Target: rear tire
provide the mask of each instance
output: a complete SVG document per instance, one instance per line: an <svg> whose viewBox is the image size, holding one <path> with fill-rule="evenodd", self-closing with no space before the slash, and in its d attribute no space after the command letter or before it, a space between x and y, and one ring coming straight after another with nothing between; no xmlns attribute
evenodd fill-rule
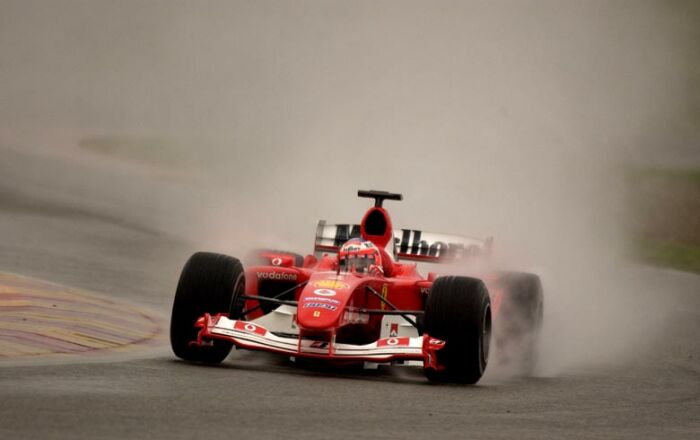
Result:
<svg viewBox="0 0 700 440"><path fill-rule="evenodd" d="M444 370L425 369L425 374L430 381L475 384L482 377L488 362L491 328L491 317L490 298L484 283L478 279L466 277L450 276L436 279L428 296L425 312L425 331L428 335L445 341L445 346L437 352L438 364L444 366Z"/></svg>
<svg viewBox="0 0 700 440"><path fill-rule="evenodd" d="M497 320L496 337L496 344L499 362L513 368L520 374L533 375L538 360L539 342L543 319L543 290L540 278L536 274L515 272L503 272L499 280L500 286L503 292L503 299Z"/></svg>
<svg viewBox="0 0 700 440"><path fill-rule="evenodd" d="M170 336L171 346L175 355L185 360L214 364L222 362L232 350L232 343L215 339L212 346L192 346L188 343L196 340L199 329L194 327L196 320L206 313L212 314L227 313L234 318L241 312L242 302L234 299L243 294L245 289L245 281L243 268L239 260L229 256L212 253L199 252L192 255L183 268L176 291L171 318Z"/></svg>

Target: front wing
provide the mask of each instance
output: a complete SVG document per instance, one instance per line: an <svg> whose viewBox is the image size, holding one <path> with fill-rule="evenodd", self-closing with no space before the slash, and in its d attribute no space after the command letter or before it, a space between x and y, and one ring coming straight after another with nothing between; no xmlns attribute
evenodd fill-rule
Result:
<svg viewBox="0 0 700 440"><path fill-rule="evenodd" d="M435 353L444 347L445 342L426 335L415 337L395 337L383 338L369 344L359 345L320 341L298 337L278 335L255 323L232 319L222 314L213 316L206 314L196 321L195 326L200 328L197 340L190 343L194 345L205 346L213 339L226 340L241 348L266 351L296 357L317 358L348 361L389 362L395 360L422 360L426 368L434 368L439 369Z"/></svg>

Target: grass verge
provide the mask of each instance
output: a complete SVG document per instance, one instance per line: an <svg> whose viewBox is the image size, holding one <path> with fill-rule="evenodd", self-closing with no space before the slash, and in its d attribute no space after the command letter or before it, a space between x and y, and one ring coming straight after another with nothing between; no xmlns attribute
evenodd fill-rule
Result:
<svg viewBox="0 0 700 440"><path fill-rule="evenodd" d="M665 240L645 239L637 239L633 246L632 252L635 259L642 262L653 265L691 272L700 273L700 246L696 245Z"/></svg>
<svg viewBox="0 0 700 440"><path fill-rule="evenodd" d="M628 176L631 214L630 225L633 238L631 242L631 255L635 260L659 266L700 273L700 168L671 169L663 168L634 169Z"/></svg>

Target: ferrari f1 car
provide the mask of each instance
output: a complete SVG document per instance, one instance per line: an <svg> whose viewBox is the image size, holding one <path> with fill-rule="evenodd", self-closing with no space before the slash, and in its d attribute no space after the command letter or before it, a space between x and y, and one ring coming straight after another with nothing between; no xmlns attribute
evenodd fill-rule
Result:
<svg viewBox="0 0 700 440"><path fill-rule="evenodd" d="M394 230L388 212L383 206L384 200L402 200L402 195L379 191L359 191L357 195L375 200L358 225L317 223L315 255L303 256L287 251L259 251L257 264L244 269L239 259L224 255L200 252L192 255L183 268L176 291L171 320L170 339L173 352L184 360L206 363L222 363L233 347L272 352L292 358L312 358L340 364L355 363L408 363L421 365L428 380L475 384L483 375L488 363L493 329L497 346L517 345L530 358L542 318L542 289L539 276L522 273L486 273L479 277L419 275L415 264L403 261L438 262L485 257L490 253L491 241L428 233L408 229Z"/></svg>

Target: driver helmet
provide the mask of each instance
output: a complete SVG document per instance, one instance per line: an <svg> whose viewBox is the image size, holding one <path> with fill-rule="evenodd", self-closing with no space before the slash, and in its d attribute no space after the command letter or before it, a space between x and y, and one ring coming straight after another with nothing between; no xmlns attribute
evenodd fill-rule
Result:
<svg viewBox="0 0 700 440"><path fill-rule="evenodd" d="M348 241L341 247L338 253L340 271L347 272L352 272L361 274L381 272L382 264L381 253L374 243L356 238Z"/></svg>

